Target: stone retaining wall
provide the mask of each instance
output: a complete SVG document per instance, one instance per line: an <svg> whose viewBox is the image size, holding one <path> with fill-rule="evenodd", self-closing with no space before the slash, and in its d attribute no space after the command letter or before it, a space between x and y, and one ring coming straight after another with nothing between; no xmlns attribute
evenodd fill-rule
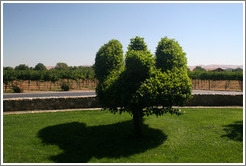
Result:
<svg viewBox="0 0 246 166"><path fill-rule="evenodd" d="M81 97L59 97L31 98L22 99L20 98L8 99L4 99L3 102L3 110L4 112L9 111L16 111L35 110L45 110L64 109L83 108L96 108L100 107L97 101L95 96L83 97L79 96Z"/></svg>
<svg viewBox="0 0 246 166"><path fill-rule="evenodd" d="M241 94L228 95L220 94L194 94L192 99L191 99L189 103L186 104L186 106L243 106L243 95Z"/></svg>
<svg viewBox="0 0 246 166"><path fill-rule="evenodd" d="M16 111L37 110L47 110L64 109L85 108L99 108L100 106L95 96L80 97L82 96L79 97L58 97L36 98L29 98L23 99L19 98L11 99L4 99L3 102L3 110L4 112L11 111ZM193 97L190 102L185 105L187 106L243 106L243 95L232 95L212 94L194 94Z"/></svg>

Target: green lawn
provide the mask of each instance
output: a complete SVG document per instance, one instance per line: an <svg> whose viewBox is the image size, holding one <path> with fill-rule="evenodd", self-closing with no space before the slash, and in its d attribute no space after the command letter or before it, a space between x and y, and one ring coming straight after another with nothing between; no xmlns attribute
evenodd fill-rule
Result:
<svg viewBox="0 0 246 166"><path fill-rule="evenodd" d="M96 163L176 163L243 163L243 109L225 108L205 109L183 109L186 113L181 116L167 114L161 117L151 116L145 118L144 124L144 137L141 139L135 139L132 135L132 117L126 113L114 115L106 111L82 111L28 114L10 115L4 115L3 120L3 163L41 163L46 162L51 163L55 162L78 163L85 163L89 162Z"/></svg>

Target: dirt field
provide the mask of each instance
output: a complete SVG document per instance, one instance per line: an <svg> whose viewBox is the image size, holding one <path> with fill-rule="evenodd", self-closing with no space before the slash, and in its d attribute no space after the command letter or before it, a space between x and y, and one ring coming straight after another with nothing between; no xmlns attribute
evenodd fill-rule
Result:
<svg viewBox="0 0 246 166"><path fill-rule="evenodd" d="M234 81L230 80L222 81L202 80L192 80L193 88L194 89L214 90L222 90L239 91L243 91L243 82L241 81ZM60 86L61 86L62 81L58 81L54 83L50 82L30 81L21 81L22 89L23 87L24 92L33 91L44 91L57 90L61 90ZM74 81L70 80L71 90L90 90L95 89L96 85L98 84L98 80L90 80L82 81L84 80ZM6 86L4 83L3 87L5 92L11 91L11 89L10 85Z"/></svg>
<svg viewBox="0 0 246 166"><path fill-rule="evenodd" d="M239 91L243 91L243 81L226 80L212 81L214 80L192 80L193 89L197 89L212 90L222 90Z"/></svg>
<svg viewBox="0 0 246 166"><path fill-rule="evenodd" d="M22 90L23 88L24 92L31 91L46 91L57 90L61 90L61 87L62 81L56 81L55 83L49 82L31 81L19 81L21 82ZM87 81L80 80L76 82L76 81L69 80L69 84L70 84L72 90L88 90L95 89L96 86L98 82L97 80L85 80ZM7 91L11 91L11 87L9 84L6 89L6 85L4 83L3 88L4 88L4 92Z"/></svg>

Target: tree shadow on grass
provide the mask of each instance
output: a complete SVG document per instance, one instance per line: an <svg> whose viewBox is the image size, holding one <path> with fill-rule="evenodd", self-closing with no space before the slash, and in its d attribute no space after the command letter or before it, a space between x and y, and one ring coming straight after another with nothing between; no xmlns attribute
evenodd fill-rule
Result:
<svg viewBox="0 0 246 166"><path fill-rule="evenodd" d="M77 122L61 124L47 127L39 131L38 136L44 144L58 145L63 151L63 153L55 156L51 156L50 159L55 162L62 163L86 163L93 157L100 159L104 157L113 158L126 157L135 154L144 152L149 149L156 147L162 144L167 138L167 137L161 130L150 128L146 125L143 126L143 138L138 139L133 136L132 132L133 124L132 120L113 124L87 127L85 123L81 123Z"/></svg>
<svg viewBox="0 0 246 166"><path fill-rule="evenodd" d="M230 139L237 141L243 141L243 121L236 121L235 123L224 126L222 127L225 127L224 132L225 130L227 134L220 136L223 137L228 137Z"/></svg>

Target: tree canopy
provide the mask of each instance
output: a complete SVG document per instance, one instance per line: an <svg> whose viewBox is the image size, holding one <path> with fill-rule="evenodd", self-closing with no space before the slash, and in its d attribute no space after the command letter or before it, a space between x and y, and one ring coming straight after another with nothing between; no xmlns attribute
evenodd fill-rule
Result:
<svg viewBox="0 0 246 166"><path fill-rule="evenodd" d="M29 70L29 67L24 64L21 64L17 66L16 65L15 70Z"/></svg>
<svg viewBox="0 0 246 166"><path fill-rule="evenodd" d="M193 70L194 71L206 71L206 69L205 69L200 66L196 66Z"/></svg>
<svg viewBox="0 0 246 166"><path fill-rule="evenodd" d="M63 70L68 68L68 65L66 63L60 62L56 64L55 69L59 70Z"/></svg>
<svg viewBox="0 0 246 166"><path fill-rule="evenodd" d="M94 63L95 75L96 73L95 77L101 82L111 73L122 69L123 65L123 52L121 43L117 40L113 39L114 40L110 40L107 44L104 44L99 50L96 55L95 64Z"/></svg>
<svg viewBox="0 0 246 166"><path fill-rule="evenodd" d="M40 63L39 63L35 66L34 70L39 70L44 71L42 70L47 70L44 64Z"/></svg>
<svg viewBox="0 0 246 166"><path fill-rule="evenodd" d="M131 39L125 57L125 64L122 57L122 48L121 46L117 52L103 52L104 61L97 61L102 55L102 50L112 50L110 42L101 47L96 55L96 59L95 68L107 69L107 72L104 71L103 77L99 78L99 84L96 89L96 93L103 108L108 109L113 113L125 111L133 115L133 118L136 137L141 135L142 118L151 114L162 115L167 112L180 114L179 110L171 108L174 106L181 106L191 98L191 85L190 80L187 74L187 61L184 53L178 43L174 39L162 38L157 47L156 58L148 50L143 38L137 37ZM114 57L114 59L119 59L117 65L111 61L110 57ZM102 70L95 70L95 74L98 76L102 75ZM117 68L114 66L121 66Z"/></svg>

